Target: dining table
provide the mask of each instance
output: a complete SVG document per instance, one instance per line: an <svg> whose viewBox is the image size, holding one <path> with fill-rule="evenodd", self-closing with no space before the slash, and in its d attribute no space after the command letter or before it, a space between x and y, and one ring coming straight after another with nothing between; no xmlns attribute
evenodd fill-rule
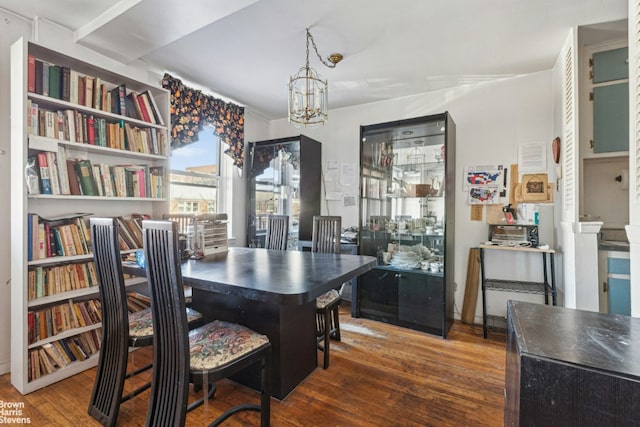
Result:
<svg viewBox="0 0 640 427"><path fill-rule="evenodd" d="M315 313L315 300L322 294L343 284L373 268L377 264L374 257L360 255L270 250L259 248L229 247L228 251L207 256L201 259L191 259L184 262L181 269L184 284L192 288L192 308L201 312L206 320L223 320L241 324L269 337L272 348L272 396L283 401L317 366L317 343ZM259 389L259 370L256 368L235 376L234 380Z"/></svg>

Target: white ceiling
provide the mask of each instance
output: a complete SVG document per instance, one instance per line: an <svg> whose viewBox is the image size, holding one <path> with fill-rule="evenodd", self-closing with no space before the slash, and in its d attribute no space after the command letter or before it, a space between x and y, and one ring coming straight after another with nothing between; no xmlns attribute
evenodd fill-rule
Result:
<svg viewBox="0 0 640 427"><path fill-rule="evenodd" d="M345 59L334 69L327 69L311 51L310 65L329 80L330 108L343 107L545 70L552 67L570 28L627 18L627 0L340 0L123 0L113 3L102 0L0 0L0 7L30 19L37 16L60 24L75 32L76 41L124 62L140 59L162 70L260 111L269 118L286 117L288 78L305 64L305 28L310 27L321 56L340 51Z"/></svg>

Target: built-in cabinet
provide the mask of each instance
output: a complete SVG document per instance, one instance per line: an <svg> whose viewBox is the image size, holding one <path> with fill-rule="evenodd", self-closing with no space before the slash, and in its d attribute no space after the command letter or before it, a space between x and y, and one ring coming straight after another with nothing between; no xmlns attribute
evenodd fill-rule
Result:
<svg viewBox="0 0 640 427"><path fill-rule="evenodd" d="M245 162L245 169L248 173L247 238L247 247L264 247L267 219L270 214L289 215L289 249L296 249L299 241L310 241L312 237L313 215L320 215L321 191L321 143L303 135L292 137L254 142L249 142Z"/></svg>
<svg viewBox="0 0 640 427"><path fill-rule="evenodd" d="M163 89L54 51L21 38L11 48L11 314L11 382L23 395L91 367L97 363L100 344L101 310L87 220L91 216L121 216L121 247L125 253L140 247L139 223L132 217L133 213L160 217L167 209L169 94ZM128 286L144 283L140 278L126 281Z"/></svg>
<svg viewBox="0 0 640 427"><path fill-rule="evenodd" d="M360 131L361 175L359 235L360 254L378 257L378 266L357 280L355 315L396 324L446 337L453 318L454 211L455 165L455 124L448 113L393 122L362 126Z"/></svg>

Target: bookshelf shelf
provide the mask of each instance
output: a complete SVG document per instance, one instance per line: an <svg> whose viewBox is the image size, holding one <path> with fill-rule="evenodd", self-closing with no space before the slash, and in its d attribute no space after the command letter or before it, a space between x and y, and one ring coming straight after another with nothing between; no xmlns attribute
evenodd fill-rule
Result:
<svg viewBox="0 0 640 427"><path fill-rule="evenodd" d="M93 330L97 329L101 327L101 322L90 325L77 328L70 329L52 336L46 338L35 342L29 345L28 348L31 349L39 347L45 344L49 343L74 336Z"/></svg>
<svg viewBox="0 0 640 427"><path fill-rule="evenodd" d="M169 199L165 198L143 197L122 197L100 196L71 195L60 195L38 194L36 195L28 195L28 199L46 199L53 200L57 199L62 200L78 200L101 201L113 201L136 202L165 202Z"/></svg>
<svg viewBox="0 0 640 427"><path fill-rule="evenodd" d="M91 252L90 254L86 254L70 256L62 256L52 257L35 260L28 261L27 265L30 266L46 265L51 264L59 264L72 262L86 260L93 260L93 255ZM138 249L129 249L125 250L121 250L121 254L126 254L135 252Z"/></svg>
<svg viewBox="0 0 640 427"><path fill-rule="evenodd" d="M94 108L92 108L50 97L30 92L28 94L29 98L40 103L44 106L52 108L57 108L70 109L94 115L96 117L107 118L117 120L124 120L124 121L135 125L159 129L166 129L166 126L151 123L141 120L125 116Z"/></svg>
<svg viewBox="0 0 640 427"><path fill-rule="evenodd" d="M77 151L81 151L89 153L96 153L140 159L167 160L167 156L131 151L100 146L57 139L53 138L49 138L37 135L29 135L29 149L43 151L57 152L58 146L61 145L72 148Z"/></svg>
<svg viewBox="0 0 640 427"><path fill-rule="evenodd" d="M31 308L71 299L75 299L80 297L93 295L97 295L99 290L97 286L90 287L63 292L35 299L28 302L28 307ZM146 278L142 277L137 278L133 278L125 280L125 286L128 287L146 283Z"/></svg>
<svg viewBox="0 0 640 427"><path fill-rule="evenodd" d="M168 212L169 128L169 92L156 84L130 77L147 75L135 66L115 65L108 61L85 60L67 55L22 38L11 45L11 175L16 178L11 183L11 320L11 383L23 395L95 366L98 358L100 323L71 329L64 306L72 302L88 324L99 319L95 314L88 313L83 301L98 298L99 289L89 270L92 258L87 225L89 216L120 217L127 225L120 227L123 247L134 248L139 246L139 229L131 226L134 212L158 219ZM85 357L70 357L71 363L58 363L51 347L70 345L77 343ZM145 283L145 278L127 279L126 286L131 287ZM67 330L34 342L30 341L63 329L64 324ZM51 317L63 314L63 322L51 323ZM45 68L49 73L48 88L45 82ZM70 212L88 212L74 217ZM125 249L123 255L137 249Z"/></svg>

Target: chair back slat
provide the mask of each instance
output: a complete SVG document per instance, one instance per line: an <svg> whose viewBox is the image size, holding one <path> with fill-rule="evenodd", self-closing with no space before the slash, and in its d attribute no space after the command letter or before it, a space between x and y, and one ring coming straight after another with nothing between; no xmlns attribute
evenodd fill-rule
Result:
<svg viewBox="0 0 640 427"><path fill-rule="evenodd" d="M312 242L312 252L340 253L341 221L341 216L314 216L313 219Z"/></svg>
<svg viewBox="0 0 640 427"><path fill-rule="evenodd" d="M116 218L90 218L91 239L93 248L93 258L96 269L102 310L101 350L89 408L89 413L105 425L114 425L118 414L120 403L120 394L124 384L127 362L129 332L127 302L119 243L119 227Z"/></svg>
<svg viewBox="0 0 640 427"><path fill-rule="evenodd" d="M268 217L265 241L265 249L286 250L288 245L289 217L288 215L269 215Z"/></svg>
<svg viewBox="0 0 640 427"><path fill-rule="evenodd" d="M146 268L152 303L152 314L154 331L153 342L154 349L152 386L146 422L146 426L184 425L186 417L186 405L188 396L189 376L189 354L188 329L177 241L177 224L172 221L153 221L145 220L143 224L143 238Z"/></svg>

